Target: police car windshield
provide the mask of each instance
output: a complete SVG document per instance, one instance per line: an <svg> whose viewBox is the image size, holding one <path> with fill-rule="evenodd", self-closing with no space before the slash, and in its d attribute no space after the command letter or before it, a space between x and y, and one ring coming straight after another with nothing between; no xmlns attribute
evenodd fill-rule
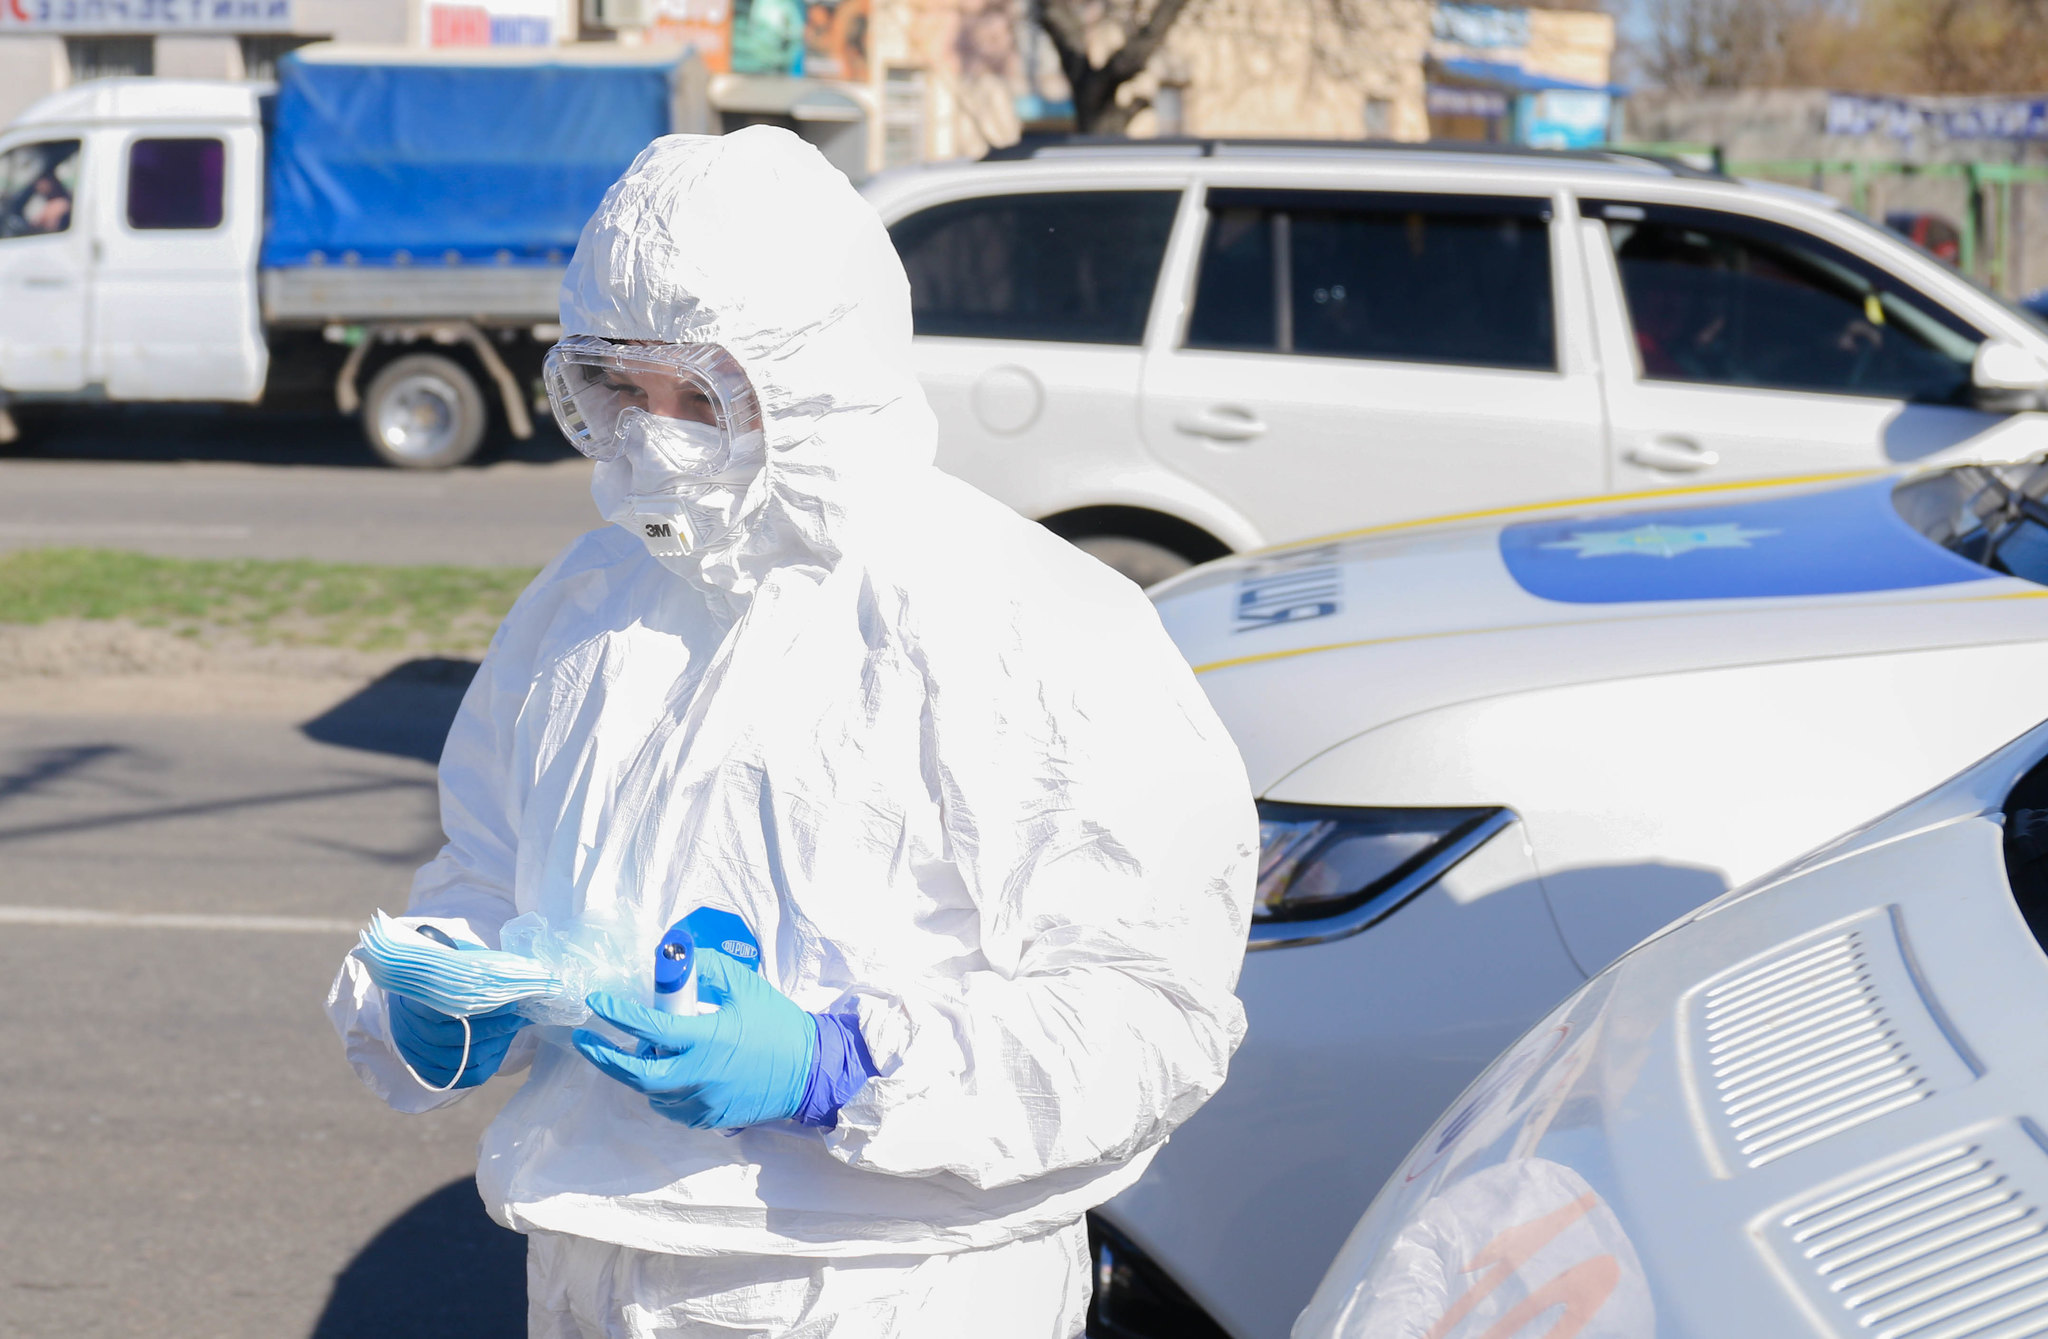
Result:
<svg viewBox="0 0 2048 1339"><path fill-rule="evenodd" d="M2034 461L2013 465L1955 467L1905 484L1893 492L1894 504L1902 518L1920 532L1955 553L1992 570L2048 586L2048 478L2048 463Z"/></svg>

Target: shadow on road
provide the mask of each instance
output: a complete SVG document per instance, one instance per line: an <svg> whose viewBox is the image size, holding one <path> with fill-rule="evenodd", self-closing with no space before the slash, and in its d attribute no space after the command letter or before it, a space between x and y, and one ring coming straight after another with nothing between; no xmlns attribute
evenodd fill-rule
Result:
<svg viewBox="0 0 2048 1339"><path fill-rule="evenodd" d="M127 749L109 744L86 745L40 749L28 755L28 761L18 770L0 775L0 801L41 790L101 761L127 753Z"/></svg>
<svg viewBox="0 0 2048 1339"><path fill-rule="evenodd" d="M498 1339L525 1334L524 1238L492 1222L484 1210L473 1178L462 1178L430 1194L382 1229L339 1274L310 1339Z"/></svg>
<svg viewBox="0 0 2048 1339"><path fill-rule="evenodd" d="M28 458L141 462L224 461L270 465L315 465L384 469L363 441L357 422L334 413L154 404L129 406L69 406L39 410L33 418L24 417L25 440L7 452ZM543 421L533 439L520 443L498 432L479 455L479 463L504 460L541 464L572 458L575 452Z"/></svg>
<svg viewBox="0 0 2048 1339"><path fill-rule="evenodd" d="M417 659L400 665L300 727L305 735L318 742L436 762L465 690L478 667L475 661L437 657Z"/></svg>

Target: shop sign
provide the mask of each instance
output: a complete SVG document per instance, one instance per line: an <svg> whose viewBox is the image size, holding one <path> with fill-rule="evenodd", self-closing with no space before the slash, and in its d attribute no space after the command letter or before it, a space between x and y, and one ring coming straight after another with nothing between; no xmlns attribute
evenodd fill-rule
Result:
<svg viewBox="0 0 2048 1339"><path fill-rule="evenodd" d="M1603 91L1575 90L1546 90L1524 100L1525 117L1520 128L1520 142L1536 148L1577 149L1594 147L1607 141L1612 102L1610 95Z"/></svg>
<svg viewBox="0 0 2048 1339"><path fill-rule="evenodd" d="M293 0L0 0L0 34L12 31L69 33L142 33L291 31L294 27Z"/></svg>
<svg viewBox="0 0 2048 1339"><path fill-rule="evenodd" d="M2048 98L2018 98L2004 97L1917 99L1837 94L1829 96L1826 115L1826 134L1855 137L1881 133L1905 141L1922 132L1952 140L1993 140L2016 141L2048 139Z"/></svg>
<svg viewBox="0 0 2048 1339"><path fill-rule="evenodd" d="M520 46L550 46L556 41L555 25L560 11L556 0L470 0L466 3L433 3L427 7L427 44L436 47Z"/></svg>
<svg viewBox="0 0 2048 1339"><path fill-rule="evenodd" d="M1470 48L1523 48L1528 45L1530 30L1528 12L1525 8L1505 8L1487 5L1444 3L1436 6L1432 15L1432 35L1435 40Z"/></svg>
<svg viewBox="0 0 2048 1339"><path fill-rule="evenodd" d="M1429 114L1441 116L1463 116L1487 118L1505 116L1508 111L1508 98L1500 91L1438 85L1429 85L1426 91L1426 107Z"/></svg>

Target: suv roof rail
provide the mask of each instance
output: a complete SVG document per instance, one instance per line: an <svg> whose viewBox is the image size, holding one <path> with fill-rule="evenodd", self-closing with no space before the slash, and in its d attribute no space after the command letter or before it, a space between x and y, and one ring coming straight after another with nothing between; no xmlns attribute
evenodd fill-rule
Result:
<svg viewBox="0 0 2048 1339"><path fill-rule="evenodd" d="M1023 161L1047 154L1114 152L1171 157L1208 157L1283 153L1293 150L1325 152L1342 151L1399 154L1429 153L1655 167L1675 176L1722 181L1736 180L1725 173L1698 168L1675 158L1645 152L1602 149L1550 149L1500 143L1457 140L1402 141L1357 139L1168 136L1151 138L1069 133L1028 134L1013 144L989 149L981 161Z"/></svg>

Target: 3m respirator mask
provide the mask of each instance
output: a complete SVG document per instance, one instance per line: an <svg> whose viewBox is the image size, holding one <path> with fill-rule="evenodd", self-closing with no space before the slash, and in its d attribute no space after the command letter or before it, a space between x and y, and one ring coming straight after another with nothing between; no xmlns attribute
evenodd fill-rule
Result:
<svg viewBox="0 0 2048 1339"><path fill-rule="evenodd" d="M747 489L759 472L766 455L758 399L739 364L721 346L611 340L579 334L562 339L545 356L543 378L557 422L573 447L598 463L592 492L607 519L635 533L657 559L675 562L730 531Z"/></svg>

